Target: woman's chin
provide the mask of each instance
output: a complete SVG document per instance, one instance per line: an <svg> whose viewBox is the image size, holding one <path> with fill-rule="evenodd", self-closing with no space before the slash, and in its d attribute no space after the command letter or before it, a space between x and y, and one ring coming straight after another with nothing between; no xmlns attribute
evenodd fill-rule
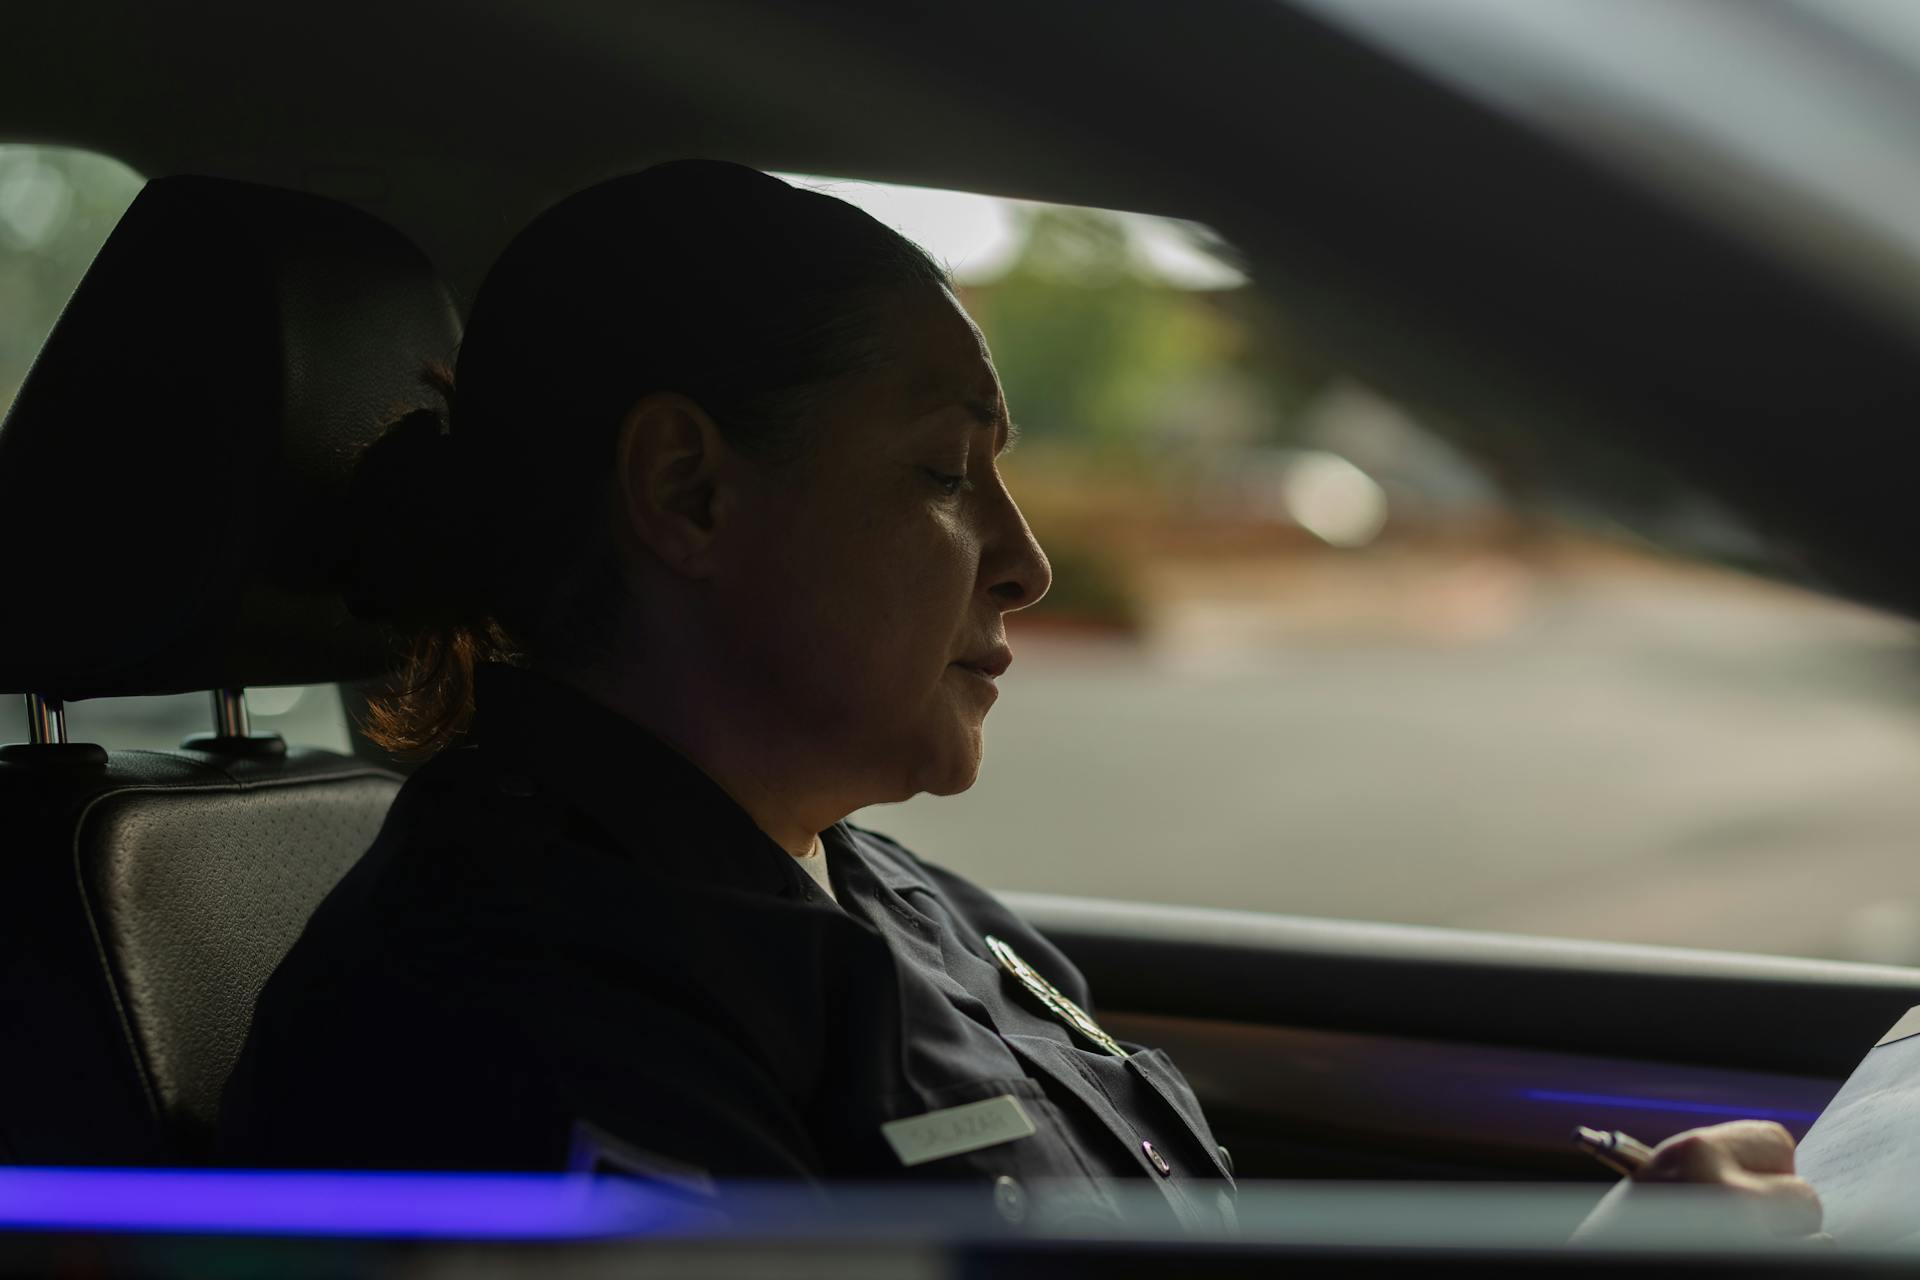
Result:
<svg viewBox="0 0 1920 1280"><path fill-rule="evenodd" d="M937 796L950 796L960 794L970 789L977 779L978 769L975 770L963 777L957 777L952 780L931 785L922 788L922 793Z"/></svg>
<svg viewBox="0 0 1920 1280"><path fill-rule="evenodd" d="M961 730L929 755L916 792L940 796L955 795L970 789L977 780L983 760L983 726L977 722Z"/></svg>

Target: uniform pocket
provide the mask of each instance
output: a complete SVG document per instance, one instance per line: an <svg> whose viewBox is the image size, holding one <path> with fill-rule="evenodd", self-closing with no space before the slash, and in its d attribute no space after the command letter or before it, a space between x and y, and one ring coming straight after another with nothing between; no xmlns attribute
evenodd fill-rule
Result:
<svg viewBox="0 0 1920 1280"><path fill-rule="evenodd" d="M1232 1177L1221 1156L1221 1148L1191 1087L1165 1051L1155 1048L1142 1048L1130 1054L1126 1060L1129 1068L1141 1076L1179 1117L1219 1176L1231 1183Z"/></svg>
<svg viewBox="0 0 1920 1280"><path fill-rule="evenodd" d="M1010 1094L1035 1126L1033 1134L900 1168L903 1178L983 1183L1004 1212L1010 1200L1023 1203L1034 1197L1050 1221L1076 1219L1116 1220L1120 1215L1117 1207L1076 1149L1064 1116L1035 1080L1022 1076L969 1081L931 1090L889 1098L890 1119L907 1119Z"/></svg>
<svg viewBox="0 0 1920 1280"><path fill-rule="evenodd" d="M1027 1174L1037 1173L1039 1163L1052 1163L1051 1155L1036 1162L1036 1153L1052 1153L1057 1145L1065 1145L1059 1115L1036 1082L1026 1077L1005 1077L962 1082L936 1089L896 1095L888 1100L889 1121L918 1120L941 1112L995 1098L1011 1096L1035 1127L1033 1133L995 1142L907 1167L905 1172L911 1176L961 1178L1014 1172L1014 1164Z"/></svg>

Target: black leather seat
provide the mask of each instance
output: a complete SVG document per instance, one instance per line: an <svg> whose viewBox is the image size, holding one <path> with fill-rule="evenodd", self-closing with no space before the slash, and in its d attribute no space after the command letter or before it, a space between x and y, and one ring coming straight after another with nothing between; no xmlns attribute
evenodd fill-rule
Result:
<svg viewBox="0 0 1920 1280"><path fill-rule="evenodd" d="M391 228L349 207L305 195L196 176L151 182L99 254L0 426L0 527L10 612L0 636L0 690L35 695L29 710L50 726L65 700L216 689L215 708L234 713L243 687L347 681L377 674L387 656L384 636L348 617L338 597L351 553L344 493L354 458L395 412L428 400L420 375L429 361L450 359L458 337L456 310L425 259ZM328 751L290 747L234 722L178 752L115 751L53 741L0 748L0 1155L13 1163L125 1163L190 1160L202 1150L259 989L322 896L371 842L399 780L389 770Z"/></svg>

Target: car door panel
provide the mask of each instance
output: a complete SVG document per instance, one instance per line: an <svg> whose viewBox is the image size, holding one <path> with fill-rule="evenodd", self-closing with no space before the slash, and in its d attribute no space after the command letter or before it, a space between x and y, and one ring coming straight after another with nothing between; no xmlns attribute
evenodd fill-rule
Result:
<svg viewBox="0 0 1920 1280"><path fill-rule="evenodd" d="M1624 1128L1645 1140L1739 1116L1775 1119L1801 1134L1874 1040L1920 998L1920 970L1010 893L1006 899L1075 959L1092 984L1099 1018L1116 1036L1166 1048L1187 1074L1242 1176L1592 1177L1605 1173L1569 1149L1574 1124Z"/></svg>

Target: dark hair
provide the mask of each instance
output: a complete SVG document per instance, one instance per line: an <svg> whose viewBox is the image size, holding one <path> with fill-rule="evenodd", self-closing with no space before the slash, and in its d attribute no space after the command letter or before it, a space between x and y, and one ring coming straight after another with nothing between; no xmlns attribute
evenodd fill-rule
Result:
<svg viewBox="0 0 1920 1280"><path fill-rule="evenodd" d="M675 391L700 403L735 446L777 460L800 451L795 424L824 386L887 359L882 306L899 291L947 283L943 269L913 242L842 200L731 163L682 159L598 184L565 199L521 230L487 274L469 316L454 373L436 375L446 410L415 410L392 425L361 459L352 484L359 550L348 594L354 612L390 625L404 654L391 687L370 700L362 728L391 751L434 750L463 732L471 715L473 670L482 661L588 661L604 645L622 606L611 526L615 432L629 407L650 391Z"/></svg>

